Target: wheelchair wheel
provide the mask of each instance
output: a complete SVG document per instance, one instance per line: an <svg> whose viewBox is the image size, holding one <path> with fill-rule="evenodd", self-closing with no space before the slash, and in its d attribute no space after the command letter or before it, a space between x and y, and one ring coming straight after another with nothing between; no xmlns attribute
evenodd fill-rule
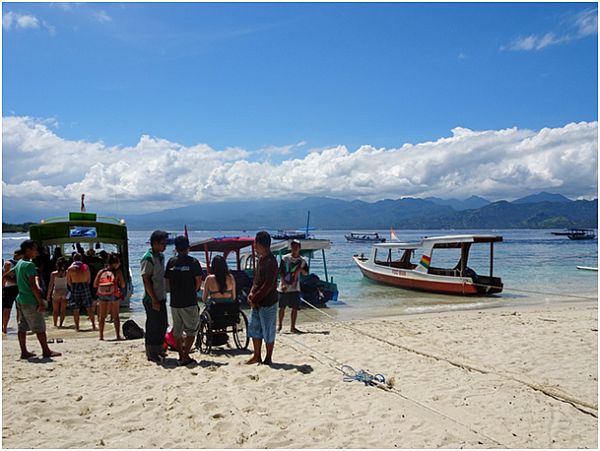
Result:
<svg viewBox="0 0 600 451"><path fill-rule="evenodd" d="M207 312L202 312L200 319L200 324L199 331L197 335L196 344L196 348L202 353L206 354L210 353L212 346L212 322L210 316Z"/></svg>
<svg viewBox="0 0 600 451"><path fill-rule="evenodd" d="M246 314L240 310L240 321L238 325L234 325L233 332L233 336L235 344L238 349L243 350L247 349L249 344L248 329L248 320Z"/></svg>

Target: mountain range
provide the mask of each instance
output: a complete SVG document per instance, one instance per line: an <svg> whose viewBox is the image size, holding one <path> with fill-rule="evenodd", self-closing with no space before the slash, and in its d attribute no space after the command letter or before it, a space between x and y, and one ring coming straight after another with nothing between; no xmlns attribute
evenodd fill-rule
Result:
<svg viewBox="0 0 600 451"><path fill-rule="evenodd" d="M310 226L320 229L386 229L390 227L397 229L476 229L597 227L598 209L598 200L572 200L562 195L544 192L507 202L503 200L493 202L474 195L466 199L414 198L386 199L371 203L358 200L349 201L324 197L311 197L295 200L255 200L202 203L178 208L143 214L132 214L123 216L130 229L145 230L160 228L171 230L183 230L184 224L191 230L213 230L302 229L306 227L308 213L310 210ZM117 217L124 215L98 211L99 215ZM17 222L4 211L4 220Z"/></svg>
<svg viewBox="0 0 600 451"><path fill-rule="evenodd" d="M541 193L509 202L505 201L491 202L476 195L464 200L431 198L422 199L416 198L386 199L371 203L357 200L349 201L324 197L311 197L298 200L259 200L239 202L206 203L140 215L131 215L125 218L132 229L161 227L173 230L182 230L184 224L196 230L211 230L302 229L306 226L308 214L310 210L310 225L320 229L386 229L391 226L397 229L452 229L597 227L598 208L596 200L571 200L559 194Z"/></svg>

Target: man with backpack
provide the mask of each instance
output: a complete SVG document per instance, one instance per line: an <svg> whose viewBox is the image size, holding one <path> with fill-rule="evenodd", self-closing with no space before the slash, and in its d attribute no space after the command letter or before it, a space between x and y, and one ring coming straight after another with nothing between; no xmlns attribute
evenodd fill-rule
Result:
<svg viewBox="0 0 600 451"><path fill-rule="evenodd" d="M177 255L169 260L166 267L165 276L170 293L170 301L173 324L173 333L179 354L179 365L183 366L196 362L189 355L199 327L199 311L197 293L201 286L202 280L202 270L198 260L188 255L189 241L186 236L177 236L174 241Z"/></svg>
<svg viewBox="0 0 600 451"><path fill-rule="evenodd" d="M166 298L166 281L164 275L164 269L165 261L163 253L166 248L168 233L161 230L156 230L151 234L150 241L151 248L143 255L141 262L141 270L145 293L143 299L143 303L146 313L146 330L145 337L146 353L148 360L157 363L162 363L165 356L163 346L167 325Z"/></svg>

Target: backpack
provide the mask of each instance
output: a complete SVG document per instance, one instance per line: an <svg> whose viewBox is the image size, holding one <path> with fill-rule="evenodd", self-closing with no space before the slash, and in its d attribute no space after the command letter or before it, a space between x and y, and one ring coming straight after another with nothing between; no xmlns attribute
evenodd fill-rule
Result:
<svg viewBox="0 0 600 451"><path fill-rule="evenodd" d="M144 337L144 330L133 320L129 319L123 323L122 329L124 337L129 340L134 339L140 339Z"/></svg>
<svg viewBox="0 0 600 451"><path fill-rule="evenodd" d="M115 284L116 278L112 271L108 270L105 270L100 274L98 287L97 292L98 296L111 296L115 294Z"/></svg>

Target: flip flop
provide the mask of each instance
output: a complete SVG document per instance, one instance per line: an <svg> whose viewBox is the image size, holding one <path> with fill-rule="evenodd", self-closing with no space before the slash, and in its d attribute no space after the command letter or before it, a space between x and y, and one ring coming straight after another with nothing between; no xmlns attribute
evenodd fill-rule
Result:
<svg viewBox="0 0 600 451"><path fill-rule="evenodd" d="M61 338L57 338L56 341L56 343L62 343L65 341Z"/></svg>
<svg viewBox="0 0 600 451"><path fill-rule="evenodd" d="M48 344L52 344L56 341L53 339L48 339L47 342Z"/></svg>

